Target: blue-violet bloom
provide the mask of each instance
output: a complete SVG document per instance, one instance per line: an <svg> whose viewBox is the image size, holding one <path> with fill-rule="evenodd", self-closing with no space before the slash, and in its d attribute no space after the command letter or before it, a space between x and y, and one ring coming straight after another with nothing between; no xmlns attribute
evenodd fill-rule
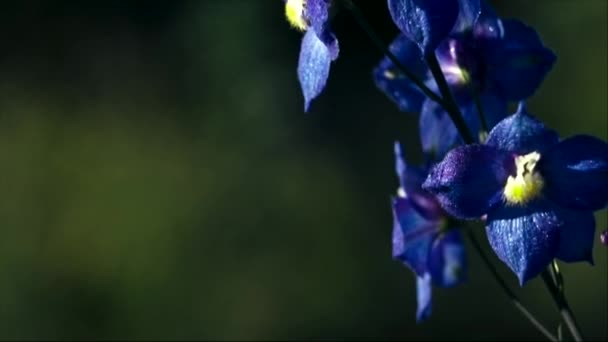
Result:
<svg viewBox="0 0 608 342"><path fill-rule="evenodd" d="M338 40L329 28L329 12L331 0L285 0L285 14L290 24L295 28L301 31L305 31L301 45L297 71L299 80L304 98L304 110L308 111L311 101L319 95L325 87L329 74L331 62L338 58L339 52Z"/></svg>
<svg viewBox="0 0 608 342"><path fill-rule="evenodd" d="M463 281L465 277L466 264L464 248L461 234L433 196L421 188L426 173L421 169L406 165L402 155L400 146L396 142L395 147L396 166L397 174L400 180L400 186L397 196L392 199L392 205L394 221L392 237L392 256L406 265L415 273L417 280L417 322L427 319L431 313L431 304L432 284L443 287L452 287Z"/></svg>
<svg viewBox="0 0 608 342"><path fill-rule="evenodd" d="M440 42L450 33L457 19L459 12L459 0L388 0L388 7L393 21L407 39L417 44L421 52L425 54L432 53Z"/></svg>
<svg viewBox="0 0 608 342"><path fill-rule="evenodd" d="M552 67L556 58L552 51L545 47L535 30L516 20L501 20L486 2L461 0L459 16L453 30L438 46L435 53L446 80L470 130L474 133L479 132L481 127L478 110L481 106L488 130L507 115L507 102L512 101L520 101L532 95ZM441 158L454 146L462 142L457 130L443 108L438 104L425 96L386 56L374 70L374 78L377 86L404 112L421 113L420 124L420 132L423 150L428 154ZM437 93L437 86L420 50L412 40L403 34L398 36L390 46L390 50L400 61L406 67L432 90ZM479 107L475 98L479 98Z"/></svg>
<svg viewBox="0 0 608 342"><path fill-rule="evenodd" d="M608 143L592 136L578 135L560 141L557 133L547 128L527 112L522 102L517 112L498 123L489 134L485 143L460 146L449 152L441 162L433 167L424 183L423 188L436 195L443 208L453 216L465 219L476 219L486 215L486 233L493 250L518 277L521 284L536 276L555 258L568 262L588 261L593 264L592 252L595 229L593 212L608 206Z"/></svg>

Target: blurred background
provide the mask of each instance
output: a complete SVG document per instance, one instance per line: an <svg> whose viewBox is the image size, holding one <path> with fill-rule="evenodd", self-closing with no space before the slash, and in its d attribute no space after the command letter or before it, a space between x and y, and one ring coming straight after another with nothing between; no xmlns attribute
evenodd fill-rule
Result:
<svg viewBox="0 0 608 342"><path fill-rule="evenodd" d="M392 141L400 139L410 160L420 162L416 116L401 113L373 86L371 70L381 56L348 14L338 14L333 25L341 46L341 57L333 64L327 88L305 115L296 70L301 35L287 26L281 1L212 0L201 1L27 1L5 3L0 14L0 285L0 339L196 339L231 340L318 339L483 340L542 339L541 335L513 308L471 249L469 282L452 290L435 289L433 315L425 324L415 325L416 299L413 273L390 258L392 218L388 199L398 184L393 172ZM530 111L567 136L582 132L607 139L607 2L603 0L492 1L500 15L520 18L536 28L544 40L558 55L558 63L529 103ZM585 333L589 339L608 339L608 254L596 238L595 264L563 264L567 295ZM546 325L557 330L558 315L539 278L520 289L513 274L492 254L498 269ZM383 2L359 2L386 43L397 34ZM608 227L605 211L597 213L599 230ZM488 248L482 228L475 232Z"/></svg>

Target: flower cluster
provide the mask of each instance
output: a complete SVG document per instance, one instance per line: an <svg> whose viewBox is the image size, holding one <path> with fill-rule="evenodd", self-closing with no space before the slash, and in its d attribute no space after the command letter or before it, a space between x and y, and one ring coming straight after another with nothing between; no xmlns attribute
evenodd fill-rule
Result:
<svg viewBox="0 0 608 342"><path fill-rule="evenodd" d="M418 301L417 320L422 321L431 313L431 286L452 287L466 279L466 262L461 230L465 229L464 220L478 220L484 223L488 241L495 253L517 276L521 285L538 275L556 259L566 262L593 261L592 252L595 235L594 211L608 207L608 143L595 137L579 135L563 139L528 112L524 101L534 94L556 61L556 56L543 42L534 29L517 20L500 18L484 0L388 0L388 10L400 33L389 46L387 54L373 70L374 81L379 89L403 112L419 113L419 135L425 158L424 167L415 167L405 162L402 145L395 143L396 170L399 181L397 195L391 199L394 222L392 236L393 257L414 271L417 281ZM329 8L337 3L327 0L286 0L286 16L293 26L305 32L297 71L308 111L311 100L320 94L328 78L330 63L338 57L338 41L329 28ZM455 121L454 110L475 140L467 139ZM519 103L516 113L508 115L508 104ZM608 232L601 235L602 242L607 241Z"/></svg>
<svg viewBox="0 0 608 342"><path fill-rule="evenodd" d="M429 317L431 310L431 289L433 284L443 287L451 287L460 283L465 279L466 262L462 237L457 225L441 207L435 196L424 190L421 186L428 169L414 167L405 163L400 145L395 143L396 172L401 184L396 196L392 200L394 221L392 237L393 257L401 261L415 272L417 279L418 305L417 314L417 320L421 321Z"/></svg>
<svg viewBox="0 0 608 342"><path fill-rule="evenodd" d="M426 40L437 41L435 51L440 66L452 93L471 131L479 134L482 128L478 112L482 107L486 126L492 127L506 115L508 101L519 101L531 96L555 61L555 55L545 47L535 31L521 22L514 20L500 20L489 6L484 6L478 1L460 1L461 9L458 13L458 21L451 32L440 41L435 35ZM384 58L374 70L374 77L377 85L403 112L420 113L420 133L423 152L440 157L457 144L463 143L461 137L444 109L439 104L425 96L405 75L401 74L389 58ZM438 88L424 59L424 50L416 48L416 42L410 39L411 29L401 33L390 46L392 52L435 92ZM401 15L412 1L389 1L389 9L399 27L407 27L408 18ZM435 18L454 17L445 13L446 7L438 7L440 14L432 16L433 12L426 14ZM443 3L442 1L422 1L426 4ZM458 1L445 1L450 3Z"/></svg>

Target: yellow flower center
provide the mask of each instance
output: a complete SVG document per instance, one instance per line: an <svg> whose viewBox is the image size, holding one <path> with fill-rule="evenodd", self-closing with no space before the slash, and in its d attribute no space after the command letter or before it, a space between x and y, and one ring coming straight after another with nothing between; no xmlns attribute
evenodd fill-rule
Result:
<svg viewBox="0 0 608 342"><path fill-rule="evenodd" d="M543 187L544 183L543 179L539 173L535 171L535 167L540 159L541 155L537 152L533 152L526 155L516 157L515 161L517 172L515 177L509 176L503 193L507 203L513 205L522 205L537 197L540 193Z"/></svg>
<svg viewBox="0 0 608 342"><path fill-rule="evenodd" d="M287 0L285 4L285 14L287 19L291 26L301 31L305 31L308 27L308 24L304 17L304 13L306 6L306 0Z"/></svg>
<svg viewBox="0 0 608 342"><path fill-rule="evenodd" d="M468 84L471 79L469 72L463 68L457 65L448 65L441 68L445 76L450 80L458 84Z"/></svg>

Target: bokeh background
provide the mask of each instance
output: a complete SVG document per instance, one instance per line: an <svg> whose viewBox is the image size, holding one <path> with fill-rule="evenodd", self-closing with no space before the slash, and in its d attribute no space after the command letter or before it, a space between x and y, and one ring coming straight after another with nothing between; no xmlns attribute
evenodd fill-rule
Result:
<svg viewBox="0 0 608 342"><path fill-rule="evenodd" d="M436 289L432 319L416 326L414 275L390 257L391 214L388 200L398 184L393 172L392 141L401 140L410 161L420 161L416 116L399 112L372 84L371 69L381 56L348 14L338 14L333 25L341 44L341 56L333 66L326 90L306 115L295 73L301 35L285 23L281 1L216 0L180 1L10 1L0 13L0 339L179 339L248 340L295 339L506 340L543 338L510 304L471 249L469 283L452 290ZM501 15L519 18L534 26L560 59L529 104L531 111L566 136L582 132L607 139L607 2L603 0L492 1ZM608 339L608 252L596 238L595 265L563 265L567 294L587 338ZM545 324L556 329L560 319L539 278L520 289L513 275L492 255L502 275ZM383 2L358 2L386 43L397 34ZM597 214L599 229L607 228L606 211ZM476 232L487 248L482 228Z"/></svg>

